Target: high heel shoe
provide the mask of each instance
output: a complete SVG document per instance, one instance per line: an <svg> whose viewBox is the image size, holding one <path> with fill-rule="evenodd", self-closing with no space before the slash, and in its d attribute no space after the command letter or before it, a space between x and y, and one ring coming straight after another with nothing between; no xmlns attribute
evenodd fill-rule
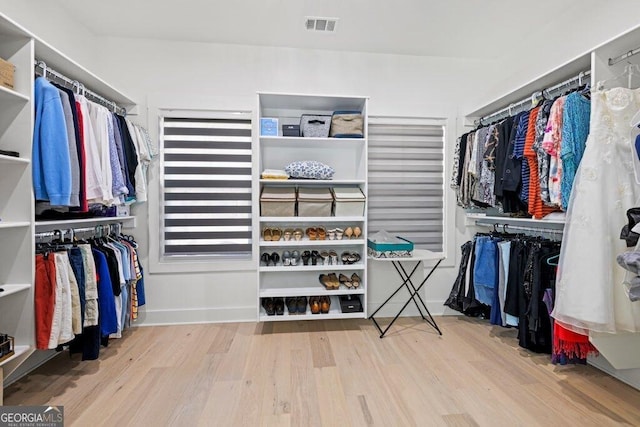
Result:
<svg viewBox="0 0 640 427"><path fill-rule="evenodd" d="M295 250L291 253L291 257L290 264L291 266L295 266L299 264L300 256L300 255L299 251Z"/></svg>
<svg viewBox="0 0 640 427"><path fill-rule="evenodd" d="M344 230L340 228L336 228L335 231L335 239L338 240L342 240L344 232Z"/></svg>
<svg viewBox="0 0 640 427"><path fill-rule="evenodd" d="M327 251L322 251L320 254L321 259L322 257L322 264L325 265L329 265L330 261L330 257L328 252Z"/></svg>
<svg viewBox="0 0 640 427"><path fill-rule="evenodd" d="M351 288L352 287L352 283L349 277L341 273L340 272L339 279L340 283L345 285L347 288Z"/></svg>
<svg viewBox="0 0 640 427"><path fill-rule="evenodd" d="M318 258L320 258L320 255L318 251L314 250L312 251L311 252L311 265L317 265Z"/></svg>
<svg viewBox="0 0 640 427"><path fill-rule="evenodd" d="M291 229L285 229L283 233L283 238L285 241L289 241L292 239L294 231Z"/></svg>
<svg viewBox="0 0 640 427"><path fill-rule="evenodd" d="M280 259L280 257L278 253L277 252L273 252L270 256L270 259L273 264L273 266L276 266Z"/></svg>
<svg viewBox="0 0 640 427"><path fill-rule="evenodd" d="M302 229L298 228L296 228L293 232L293 236L294 240L299 241L302 239L303 235L304 234Z"/></svg>
<svg viewBox="0 0 640 427"><path fill-rule="evenodd" d="M351 238L353 234L353 229L351 227L347 227L344 232L344 237L347 239L351 239Z"/></svg>
<svg viewBox="0 0 640 427"><path fill-rule="evenodd" d="M329 252L330 261L329 264L334 265L338 265L337 254L336 252L332 250L332 251Z"/></svg>
<svg viewBox="0 0 640 427"><path fill-rule="evenodd" d="M357 273L353 273L351 277L352 285L353 288L355 289L359 287L361 283L361 279L358 275Z"/></svg>
<svg viewBox="0 0 640 427"><path fill-rule="evenodd" d="M335 273L331 273L328 275L328 279L332 287L331 289L339 289L340 285L339 279L337 275Z"/></svg>
<svg viewBox="0 0 640 427"><path fill-rule="evenodd" d="M291 264L291 255L289 251L284 251L282 255L282 259L284 267L285 266L290 266Z"/></svg>
<svg viewBox="0 0 640 427"><path fill-rule="evenodd" d="M264 242L265 241L271 241L272 239L272 229L268 227L265 227L262 232Z"/></svg>
<svg viewBox="0 0 640 427"><path fill-rule="evenodd" d="M311 252L307 250L306 250L302 253L301 257L303 262L303 265L309 265L309 260L311 257Z"/></svg>
<svg viewBox="0 0 640 427"><path fill-rule="evenodd" d="M306 229L306 234L309 238L309 240L316 240L317 238L317 229L314 227L310 227Z"/></svg>
<svg viewBox="0 0 640 427"><path fill-rule="evenodd" d="M267 253L263 253L261 256L261 261L266 265L264 266L269 266L270 260L270 255Z"/></svg>
<svg viewBox="0 0 640 427"><path fill-rule="evenodd" d="M361 228L357 226L353 228L353 235L355 239L358 239L362 233Z"/></svg>
<svg viewBox="0 0 640 427"><path fill-rule="evenodd" d="M274 241L278 241L281 239L282 235L282 230L279 228L274 228L271 230L272 236L271 240Z"/></svg>
<svg viewBox="0 0 640 427"><path fill-rule="evenodd" d="M325 240L326 238L326 230L325 228L321 226L322 227L317 227L316 231L317 233L317 239L320 240Z"/></svg>

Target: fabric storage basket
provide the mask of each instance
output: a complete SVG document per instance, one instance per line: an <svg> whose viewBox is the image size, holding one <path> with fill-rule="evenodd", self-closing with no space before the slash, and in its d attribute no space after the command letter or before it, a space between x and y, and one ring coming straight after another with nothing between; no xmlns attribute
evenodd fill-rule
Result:
<svg viewBox="0 0 640 427"><path fill-rule="evenodd" d="M335 111L332 116L331 120L330 135L331 137L342 138L363 138L364 119L360 111Z"/></svg>
<svg viewBox="0 0 640 427"><path fill-rule="evenodd" d="M335 207L334 216L365 216L365 197L360 188L358 187L336 187L332 189L335 200Z"/></svg>
<svg viewBox="0 0 640 427"><path fill-rule="evenodd" d="M304 114L301 116L300 127L301 134L303 137L324 138L328 137L331 124L331 115L316 115Z"/></svg>
<svg viewBox="0 0 640 427"><path fill-rule="evenodd" d="M290 217L295 216L296 200L296 195L294 187L269 187L265 186L262 191L260 199L260 204L261 216Z"/></svg>
<svg viewBox="0 0 640 427"><path fill-rule="evenodd" d="M327 216L331 216L333 204L333 196L329 188L312 188L302 187L298 189L298 216L315 216L320 217Z"/></svg>

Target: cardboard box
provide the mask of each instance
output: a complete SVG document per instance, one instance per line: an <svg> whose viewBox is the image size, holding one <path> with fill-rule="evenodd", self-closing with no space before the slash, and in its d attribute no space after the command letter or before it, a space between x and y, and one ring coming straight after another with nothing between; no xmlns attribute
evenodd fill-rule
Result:
<svg viewBox="0 0 640 427"><path fill-rule="evenodd" d="M0 85L13 89L14 89L14 82L15 66L11 63L1 58L0 59Z"/></svg>
<svg viewBox="0 0 640 427"><path fill-rule="evenodd" d="M332 189L335 200L335 207L334 216L365 216L365 197L360 188L358 187L335 187Z"/></svg>

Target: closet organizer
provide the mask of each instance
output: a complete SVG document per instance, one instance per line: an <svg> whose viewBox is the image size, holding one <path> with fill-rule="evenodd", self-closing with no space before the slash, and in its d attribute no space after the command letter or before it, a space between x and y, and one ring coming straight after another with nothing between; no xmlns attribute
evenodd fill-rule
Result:
<svg viewBox="0 0 640 427"><path fill-rule="evenodd" d="M0 372L5 386L51 357L54 352L37 350L35 303L36 250L35 241L36 233L49 232L55 229L89 228L97 224L120 223L126 228L135 227L135 218L130 216L114 217L88 215L99 211L104 215L113 214L113 206L123 199L108 186L101 187L108 197L110 188L113 201L101 210L91 211L92 198L81 198L82 188L88 193L87 185L83 187L80 167L83 160L77 133L81 127L66 127L79 118L80 111L72 109L71 95L77 100L102 106L121 114L135 108L133 100L0 13L0 57L12 63L15 67L13 88L0 86L0 101L3 113L0 119L0 161L3 184L0 190L0 235L3 241L0 257L0 332L14 338L14 353L0 360ZM54 109L54 117L63 118L55 128L66 136L66 147L59 139L58 146L66 156L62 158L40 157L40 149L32 153L32 145L40 135L36 134L41 116L36 108L41 105L37 97L43 93L69 101ZM40 180L44 175L57 173L48 168L59 162L70 167L57 174L62 176L58 181ZM38 204L38 213L48 211L55 212L47 221L37 220L33 197L34 191L37 197L50 205ZM48 252L49 259L61 258L58 251ZM33 66L39 61L46 63L47 71L43 73L43 67ZM132 175L144 173L144 169L127 171ZM83 84L90 89L80 95ZM51 81L43 81L42 73ZM105 162L110 167L117 163ZM65 210L67 216L58 216ZM63 86L57 89L52 83ZM137 163L144 165L144 158ZM72 134L75 140L68 140ZM140 155L137 151L132 158Z"/></svg>
<svg viewBox="0 0 640 427"><path fill-rule="evenodd" d="M627 247L620 230L628 223L626 210L640 206L640 157L636 144L640 114L640 68L637 64L639 27L582 55L469 113L468 120L475 121L473 130L460 138L451 184L457 194L459 205L465 208L482 206L486 212L466 214L469 225L501 222L511 227L522 225L534 229L563 227L559 256L546 261L558 264L555 281L549 280L549 289L554 290L552 309L554 362L588 362L640 390L640 304L630 291L638 274L631 261L639 248ZM569 81L572 88L588 82L591 90L568 93L562 105L553 99L552 90L540 90L546 87L565 93ZM590 96L588 126L584 127L582 118L587 116L586 96ZM567 107L579 118L568 125ZM528 120L521 117L524 104L529 104ZM591 81L574 82L585 79L588 73ZM502 138L509 142L501 147Z"/></svg>

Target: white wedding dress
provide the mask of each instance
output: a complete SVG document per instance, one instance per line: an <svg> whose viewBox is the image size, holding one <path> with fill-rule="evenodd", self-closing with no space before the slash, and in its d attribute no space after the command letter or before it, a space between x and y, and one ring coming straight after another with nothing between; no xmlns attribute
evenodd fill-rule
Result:
<svg viewBox="0 0 640 427"><path fill-rule="evenodd" d="M630 123L632 118L640 109L640 89L614 88L593 93L590 131L585 152L575 178L567 212L557 278L555 307L552 316L564 326L577 332L585 333L584 329L600 332L640 331L640 303L631 302L625 292L623 283L625 272L616 262L616 256L627 250L625 242L619 238L621 229L627 222L626 209L640 205L640 187L635 180L633 161L634 152Z"/></svg>

